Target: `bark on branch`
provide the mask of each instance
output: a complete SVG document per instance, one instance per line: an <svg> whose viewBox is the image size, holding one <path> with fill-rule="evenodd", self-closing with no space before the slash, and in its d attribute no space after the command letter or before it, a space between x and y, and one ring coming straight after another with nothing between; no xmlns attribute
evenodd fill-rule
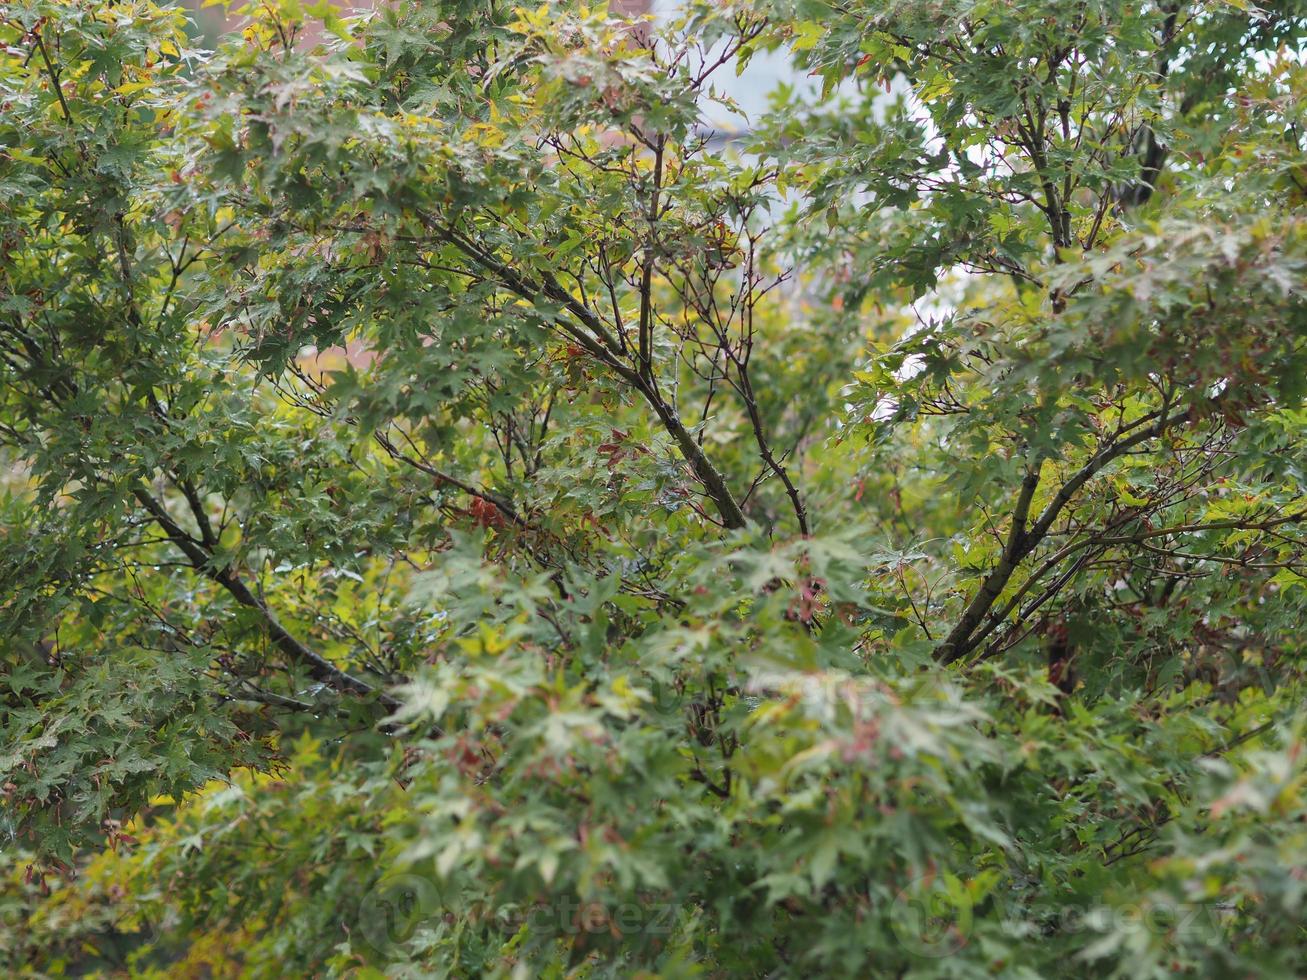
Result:
<svg viewBox="0 0 1307 980"><path fill-rule="evenodd" d="M213 554L175 522L161 503L143 489L137 489L133 494L173 543L188 559L195 570L223 588L240 604L259 613L273 642L289 660L306 668L311 676L342 693L376 697L381 704L391 710L398 708L401 702L384 692L379 693L371 684L344 671L305 645L287 630L268 606L238 577L229 568L215 563Z"/></svg>

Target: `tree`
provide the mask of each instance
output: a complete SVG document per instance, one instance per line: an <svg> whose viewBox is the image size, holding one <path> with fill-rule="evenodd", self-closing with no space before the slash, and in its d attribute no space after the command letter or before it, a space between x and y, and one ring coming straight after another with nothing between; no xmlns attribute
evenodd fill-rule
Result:
<svg viewBox="0 0 1307 980"><path fill-rule="evenodd" d="M457 0L389 5L354 18L287 0L251 4L247 29L213 53L191 48L182 10L150 4L20 0L3 12L0 203L0 635L3 639L4 963L12 972L207 975L1044 975L1301 975L1306 968L1303 713L1305 330L1304 6L1211 0L693 4L667 22L634 25L570 3L517 9ZM784 51L813 83L781 90L742 142L715 140L700 124L724 74L763 51ZM312 21L330 43L298 43Z"/></svg>

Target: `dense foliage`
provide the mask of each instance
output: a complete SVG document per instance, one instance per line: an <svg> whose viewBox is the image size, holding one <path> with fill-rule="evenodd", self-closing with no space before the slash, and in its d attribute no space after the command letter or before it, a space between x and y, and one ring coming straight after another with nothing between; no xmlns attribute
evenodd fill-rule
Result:
<svg viewBox="0 0 1307 980"><path fill-rule="evenodd" d="M634 26L599 8L428 0L342 19L329 4L263 0L215 53L197 49L182 9L148 3L14 0L0 8L0 876L0 972L175 976L1301 976L1307 973L1307 715L1304 711L1307 177L1302 0L778 0L695 4ZM762 51L792 59L802 79L727 139L705 129L706 112L731 111L721 81Z"/></svg>

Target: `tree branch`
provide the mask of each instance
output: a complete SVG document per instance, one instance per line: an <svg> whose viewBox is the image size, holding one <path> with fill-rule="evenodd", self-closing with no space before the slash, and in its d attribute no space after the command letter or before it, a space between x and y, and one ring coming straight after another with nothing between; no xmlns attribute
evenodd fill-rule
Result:
<svg viewBox="0 0 1307 980"><path fill-rule="evenodd" d="M457 247L469 258L496 276L504 286L524 299L533 302L543 297L559 304L571 314L577 322L557 321L565 333L645 399L670 435L674 438L696 477L716 506L726 529L745 528L747 520L722 475L693 438L675 411L660 394L651 378L622 362L620 344L595 313L576 300L555 280L547 279L539 283L527 279L450 227L437 224L443 240Z"/></svg>
<svg viewBox="0 0 1307 980"><path fill-rule="evenodd" d="M263 619L269 634L275 645L292 661L306 667L311 676L343 693L377 697L380 703L391 710L398 708L401 702L384 692L378 693L372 685L342 670L308 647L287 631L269 607L226 567L217 567L210 552L175 522L161 503L139 487L134 493L135 497L163 530L174 545L186 555L195 570L222 587L242 605L257 611Z"/></svg>
<svg viewBox="0 0 1307 980"><path fill-rule="evenodd" d="M1101 447L1085 465L1063 484L1028 531L1022 527L1035 489L1029 471L1023 482L1007 543L998 563L990 572L954 627L935 651L936 659L945 665L954 662L974 649L980 638L973 635L1023 559L1041 543L1062 511L1080 489L1105 466L1140 444L1160 435L1183 416L1165 414L1166 409L1154 414L1157 421L1123 439L1118 438Z"/></svg>

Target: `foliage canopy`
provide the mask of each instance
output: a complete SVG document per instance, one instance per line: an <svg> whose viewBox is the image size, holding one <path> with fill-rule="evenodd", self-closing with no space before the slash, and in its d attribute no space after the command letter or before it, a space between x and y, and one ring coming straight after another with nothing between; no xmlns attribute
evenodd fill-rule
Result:
<svg viewBox="0 0 1307 980"><path fill-rule="evenodd" d="M215 52L197 48L182 9L150 3L15 0L0 10L0 777L0 970L38 974L460 976L1300 976L1307 972L1307 715L1303 714L1307 425L1304 4L1206 0L782 0L700 3L635 27L600 8L423 0L342 19L328 3L264 0ZM706 107L732 111L720 80L763 51L790 57L804 78L728 139L705 129Z"/></svg>

